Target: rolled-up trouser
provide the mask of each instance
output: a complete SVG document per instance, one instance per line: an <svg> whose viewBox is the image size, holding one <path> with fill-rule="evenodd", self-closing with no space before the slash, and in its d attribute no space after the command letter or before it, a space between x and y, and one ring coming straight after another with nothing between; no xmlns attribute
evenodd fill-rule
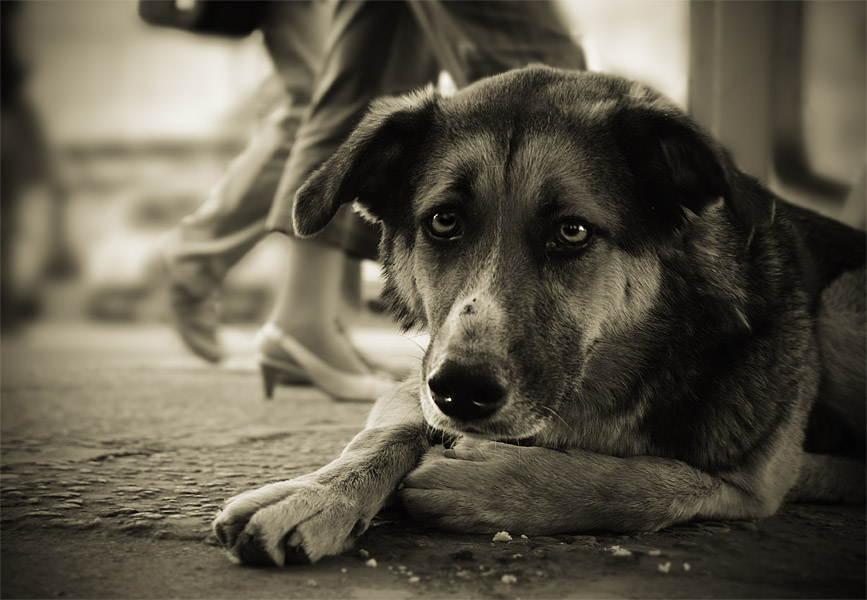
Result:
<svg viewBox="0 0 867 600"><path fill-rule="evenodd" d="M240 154L234 158L202 203L194 212L184 217L170 233L162 252L172 259L174 278L193 296L206 296L221 282L227 271L243 257L267 232L265 222L300 122L309 105L332 10L326 2L312 1L269 2L267 17L261 27L264 44L286 91L288 103L274 111Z"/></svg>
<svg viewBox="0 0 867 600"><path fill-rule="evenodd" d="M445 1L407 2L350 1L337 2L309 111L301 124L267 222L268 228L292 234L292 210L294 194L312 172L331 155L359 121L370 101L381 95L398 93L415 89L435 80L442 69L448 72L459 87L486 76L533 63L565 68L585 69L584 53L570 34L557 3L548 1L519 1L449 2ZM341 247L350 255L375 259L379 233L344 205L328 226L316 238L318 242Z"/></svg>

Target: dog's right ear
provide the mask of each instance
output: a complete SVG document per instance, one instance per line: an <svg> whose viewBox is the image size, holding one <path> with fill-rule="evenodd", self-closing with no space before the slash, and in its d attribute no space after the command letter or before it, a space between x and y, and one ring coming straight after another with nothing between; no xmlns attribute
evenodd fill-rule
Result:
<svg viewBox="0 0 867 600"><path fill-rule="evenodd" d="M438 96L430 86L421 91L397 97L389 97L376 100L351 135L325 163L312 174L296 194L293 211L294 231L301 237L311 236L324 228L334 216L341 205L357 199L369 217L375 220L383 220L389 209L402 199L406 199L410 181L411 163L415 162L437 107Z"/></svg>

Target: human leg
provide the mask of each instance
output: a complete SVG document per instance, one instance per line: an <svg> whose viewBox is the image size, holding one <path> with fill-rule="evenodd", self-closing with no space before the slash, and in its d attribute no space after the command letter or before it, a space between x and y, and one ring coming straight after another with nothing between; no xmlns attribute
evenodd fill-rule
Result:
<svg viewBox="0 0 867 600"><path fill-rule="evenodd" d="M213 362L219 361L223 354L216 335L218 321L216 311L217 291L226 273L266 234L265 221L302 114L309 104L314 75L321 53L321 38L327 23L326 7L318 2L280 2L269 4L267 17L261 25L264 41L277 73L283 81L290 103L272 116L240 155L233 161L199 208L180 222L168 235L161 254L169 279L170 305L176 326L184 342L196 355Z"/></svg>
<svg viewBox="0 0 867 600"><path fill-rule="evenodd" d="M281 235L289 258L287 272L268 320L282 331L290 334L308 349L330 365L347 373L366 374L370 370L339 332L337 321L341 313L341 298L340 293L347 258L343 250L334 246L312 243Z"/></svg>
<svg viewBox="0 0 867 600"><path fill-rule="evenodd" d="M168 277L170 307L177 330L187 347L203 359L217 363L224 354L217 338L217 291L225 275L265 234L265 220L288 150L282 117L278 116L266 125L241 154L235 158L197 210L183 219L167 236L160 253Z"/></svg>
<svg viewBox="0 0 867 600"><path fill-rule="evenodd" d="M401 38L401 24L409 21L410 16L403 3L341 2L336 7L319 76L315 87L310 111L301 126L268 221L271 228L292 234L291 209L294 192L314 169L327 159L351 131L371 100L383 92L385 66L390 63ZM343 211L317 240L300 240L293 237L286 244L290 261L289 273L281 282L278 296L265 330L277 330L297 341L323 361L348 375L370 375L370 369L353 348L339 325L342 307L339 298L349 264L357 263L356 257L375 258L379 230L358 227L358 217L350 211ZM433 62L420 56L404 74L409 82L406 89L420 85L434 76ZM267 336L260 336L263 355L281 351L267 342Z"/></svg>

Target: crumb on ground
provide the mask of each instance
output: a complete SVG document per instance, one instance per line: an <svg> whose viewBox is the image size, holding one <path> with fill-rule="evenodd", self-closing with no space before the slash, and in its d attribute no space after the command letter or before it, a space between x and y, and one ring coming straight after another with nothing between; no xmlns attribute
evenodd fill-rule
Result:
<svg viewBox="0 0 867 600"><path fill-rule="evenodd" d="M492 541L497 542L508 542L513 540L512 536L506 531L500 531L493 536Z"/></svg>

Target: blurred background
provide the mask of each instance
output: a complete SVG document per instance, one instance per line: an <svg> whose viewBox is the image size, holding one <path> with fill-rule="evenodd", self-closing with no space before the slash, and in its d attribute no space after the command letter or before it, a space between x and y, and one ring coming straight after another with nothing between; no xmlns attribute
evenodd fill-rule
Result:
<svg viewBox="0 0 867 600"><path fill-rule="evenodd" d="M225 167L275 106L286 100L258 33L239 39L203 35L147 25L140 18L135 0L3 2L2 239L5 332L30 319L157 323L169 318L156 251L163 235L202 201ZM769 2L573 0L563 3L572 30L585 49L591 70L611 71L649 83L673 98L730 147L741 166L788 198L861 228L865 223L865 91L866 2L852 1ZM222 293L223 321L259 324L273 299L275 274L281 267L282 253L265 240L231 273ZM371 300L378 292L378 267L371 262L364 269L364 295Z"/></svg>

